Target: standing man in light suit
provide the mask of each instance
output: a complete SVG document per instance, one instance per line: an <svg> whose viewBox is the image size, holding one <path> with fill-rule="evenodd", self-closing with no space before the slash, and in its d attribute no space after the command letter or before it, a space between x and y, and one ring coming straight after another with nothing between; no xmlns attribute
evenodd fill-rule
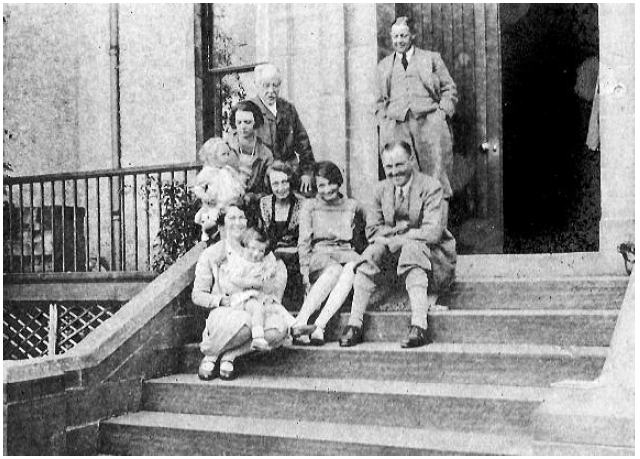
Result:
<svg viewBox="0 0 640 459"><path fill-rule="evenodd" d="M308 135L293 104L279 97L280 88L282 81L278 68L271 64L262 64L255 67L255 81L258 95L250 100L260 107L264 120L263 126L258 129L257 133L266 146L271 150L276 160L281 160L289 164L293 168L300 183L300 191L305 194L310 193L312 186L312 179L315 162Z"/></svg>
<svg viewBox="0 0 640 459"><path fill-rule="evenodd" d="M414 46L415 32L412 20L406 17L397 17L391 28L391 37L395 52L381 60L378 66L378 92L376 114L380 128L381 145L396 141L404 141L411 145L416 157L420 171L440 180L446 201L453 195L449 178L453 165L452 136L448 121L454 115L457 98L456 86L449 73L439 53L420 49Z"/></svg>

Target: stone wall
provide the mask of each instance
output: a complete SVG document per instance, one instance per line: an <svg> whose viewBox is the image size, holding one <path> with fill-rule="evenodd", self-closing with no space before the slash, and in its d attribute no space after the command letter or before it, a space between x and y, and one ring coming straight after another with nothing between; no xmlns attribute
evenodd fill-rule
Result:
<svg viewBox="0 0 640 459"><path fill-rule="evenodd" d="M15 175L24 175L112 168L111 150L110 95L110 37L108 4L5 4L3 8L4 62L4 160L14 165ZM195 160L195 117L194 6L190 4L164 4L144 5L119 5L120 37L120 67L122 167L163 164Z"/></svg>
<svg viewBox="0 0 640 459"><path fill-rule="evenodd" d="M93 169L109 166L110 156L109 93L109 24L108 5L52 4L4 4L3 9L4 53L3 58L3 120L5 132L3 145L4 159L13 165L16 175L23 175Z"/></svg>
<svg viewBox="0 0 640 459"><path fill-rule="evenodd" d="M120 4L120 48L121 125L122 167L166 164L195 160L195 91L194 34L194 9L192 4Z"/></svg>
<svg viewBox="0 0 640 459"><path fill-rule="evenodd" d="M101 420L128 412L138 411L141 405L142 381L176 373L181 365L181 350L185 343L195 342L197 330L202 330L207 310L192 305L190 298L196 261L205 247L202 243L194 248L130 300L112 317L91 333L76 346L73 351L56 357L4 362L3 392L3 454L8 455L96 455L99 451L99 424ZM89 296L97 291L87 285Z"/></svg>

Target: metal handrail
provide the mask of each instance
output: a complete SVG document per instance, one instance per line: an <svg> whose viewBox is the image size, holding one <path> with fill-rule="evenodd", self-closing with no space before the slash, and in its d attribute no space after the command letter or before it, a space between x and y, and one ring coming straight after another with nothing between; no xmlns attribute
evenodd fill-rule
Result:
<svg viewBox="0 0 640 459"><path fill-rule="evenodd" d="M92 178L98 178L131 175L140 175L144 174L169 172L179 170L194 170L203 166L202 164L191 162L186 163L179 163L167 165L153 166L145 166L115 169L105 169L89 171L71 172L23 176L12 176L4 177L4 185L14 184L35 183L42 182L79 179Z"/></svg>
<svg viewBox="0 0 640 459"><path fill-rule="evenodd" d="M174 186L186 189L180 193L188 193L187 187L202 165L195 162L174 164L12 177L6 177L3 184L6 208L4 213L5 229L3 262L6 273L34 273L112 271L151 271L157 256L152 250L163 224L163 215L169 215L175 203L172 198L163 199L164 192L173 193Z"/></svg>

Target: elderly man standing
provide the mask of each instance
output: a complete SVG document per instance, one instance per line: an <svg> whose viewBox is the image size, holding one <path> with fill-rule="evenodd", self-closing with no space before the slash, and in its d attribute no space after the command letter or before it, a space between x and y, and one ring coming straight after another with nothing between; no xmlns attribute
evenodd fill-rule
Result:
<svg viewBox="0 0 640 459"><path fill-rule="evenodd" d="M395 266L397 275L404 278L411 306L411 324L408 335L401 341L401 346L406 348L422 346L428 343L427 332L427 312L434 303L438 292L448 288L454 277L456 260L455 240L446 227L446 208L441 184L438 180L414 170L411 160L412 154L410 145L403 141L386 144L381 156L387 179L379 183L374 193L374 202L367 216L367 236L371 245L364 251L356 268L351 315L339 344L344 347L353 346L363 341L363 316L374 290L376 276L381 273L381 267L389 262Z"/></svg>
<svg viewBox="0 0 640 459"><path fill-rule="evenodd" d="M447 119L454 115L457 98L456 86L449 73L439 53L423 50L414 46L415 32L412 20L406 17L397 17L391 28L391 37L395 52L381 60L378 66L378 92L376 114L380 128L381 144L403 140L411 145L415 153L420 171L439 179L442 185L445 199L449 199L453 195L449 179L453 165L452 136Z"/></svg>
<svg viewBox="0 0 640 459"><path fill-rule="evenodd" d="M304 193L310 192L314 165L314 157L308 136L294 105L278 96L282 80L279 72L276 66L269 64L257 65L254 71L258 96L252 99L261 109L264 119L264 124L256 133L272 152L276 160L282 160L292 165L300 179L300 191Z"/></svg>

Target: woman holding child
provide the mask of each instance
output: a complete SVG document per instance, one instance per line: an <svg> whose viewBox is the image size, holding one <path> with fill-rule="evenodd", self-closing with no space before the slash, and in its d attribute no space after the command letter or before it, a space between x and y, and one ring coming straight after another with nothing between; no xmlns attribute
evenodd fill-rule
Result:
<svg viewBox="0 0 640 459"><path fill-rule="evenodd" d="M310 343L316 345L324 345L324 330L328 322L342 305L352 289L355 263L366 246L365 225L365 210L355 199L345 197L338 191L343 182L343 177L338 166L328 160L316 164L315 171L318 197L304 201L301 209L298 247L300 268L305 284L312 285L296 319L296 325L305 325L313 313L320 308L322 302L326 299L326 304L315 322L316 328L311 335Z"/></svg>
<svg viewBox="0 0 640 459"><path fill-rule="evenodd" d="M247 232L247 219L241 206L232 205L221 211L220 225L222 240L207 248L201 255L196 266L192 300L196 305L212 309L207 319L200 346L204 356L197 373L202 380L211 380L219 375L221 379L227 380L235 378L234 359L255 349L262 350L273 349L283 344L289 333L296 334L311 331L308 327L293 327L294 319L280 304L286 283L286 269L282 263L268 258L266 237L256 236L257 232Z"/></svg>

